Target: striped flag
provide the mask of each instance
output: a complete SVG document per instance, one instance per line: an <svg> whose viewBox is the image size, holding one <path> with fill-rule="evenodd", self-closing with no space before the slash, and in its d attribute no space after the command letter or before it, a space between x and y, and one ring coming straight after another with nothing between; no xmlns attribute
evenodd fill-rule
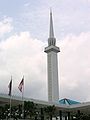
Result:
<svg viewBox="0 0 90 120"><path fill-rule="evenodd" d="M20 91L21 93L23 91L24 79L24 77L23 77L18 87L18 88Z"/></svg>
<svg viewBox="0 0 90 120"><path fill-rule="evenodd" d="M8 86L9 90L9 91L8 95L11 96L12 86L12 78L11 76L11 80Z"/></svg>

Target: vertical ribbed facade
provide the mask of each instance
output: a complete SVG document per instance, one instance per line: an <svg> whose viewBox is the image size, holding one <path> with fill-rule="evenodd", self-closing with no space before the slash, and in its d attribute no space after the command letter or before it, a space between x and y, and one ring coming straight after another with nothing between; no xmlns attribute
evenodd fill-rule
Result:
<svg viewBox="0 0 90 120"><path fill-rule="evenodd" d="M48 80L48 101L54 102L58 102L59 98L59 92L58 77L58 64L57 53L61 51L59 49L56 45L56 39L54 37L53 23L52 18L52 12L50 12L50 32L48 40L48 47L45 48L45 52L47 53L47 68L48 78L47 76Z"/></svg>

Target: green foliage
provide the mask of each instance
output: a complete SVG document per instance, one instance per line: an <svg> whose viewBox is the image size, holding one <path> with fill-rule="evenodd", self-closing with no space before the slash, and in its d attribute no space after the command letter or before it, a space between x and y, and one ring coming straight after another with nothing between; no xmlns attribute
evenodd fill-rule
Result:
<svg viewBox="0 0 90 120"><path fill-rule="evenodd" d="M80 114L76 114L76 119L74 120L90 120L90 115L81 113Z"/></svg>
<svg viewBox="0 0 90 120"><path fill-rule="evenodd" d="M49 115L50 120L52 120L52 116L56 113L55 112L56 109L54 105L52 106L48 106L45 108L44 109L44 110L47 115L48 117Z"/></svg>
<svg viewBox="0 0 90 120"><path fill-rule="evenodd" d="M36 106L33 102L27 101L29 102L24 102L24 118L30 118L35 117L36 113ZM23 118L22 117L22 105L18 105L16 106L12 106L11 109L11 118L14 118L15 120ZM6 119L10 118L10 105L5 104L7 105L3 106L0 106L0 119Z"/></svg>
<svg viewBox="0 0 90 120"><path fill-rule="evenodd" d="M56 107L54 105L52 106L48 106L44 108L40 108L35 104L34 103L29 101L25 101L24 104L23 109L24 107L24 119L28 118L29 119L33 120L37 120L37 118L38 116L40 120L40 116L42 120L44 119L44 115L50 120L52 120L52 117L55 116ZM15 120L22 119L22 105L18 105L16 106L12 106L11 109L11 117L15 119ZM10 117L10 106L6 104L5 106L0 106L0 120L5 119L9 119ZM78 112L78 115L77 113L74 120L90 120L90 115L86 114L85 114Z"/></svg>
<svg viewBox="0 0 90 120"><path fill-rule="evenodd" d="M25 118L27 116L31 118L36 115L36 107L34 103L29 101L28 102L24 102L24 112Z"/></svg>
<svg viewBox="0 0 90 120"><path fill-rule="evenodd" d="M10 112L9 105L6 104L3 108L1 105L0 110L0 118L4 119L9 118L10 114L9 115Z"/></svg>

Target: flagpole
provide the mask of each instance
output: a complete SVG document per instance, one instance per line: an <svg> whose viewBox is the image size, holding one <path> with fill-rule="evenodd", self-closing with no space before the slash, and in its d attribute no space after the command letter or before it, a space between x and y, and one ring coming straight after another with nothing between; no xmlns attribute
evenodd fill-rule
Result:
<svg viewBox="0 0 90 120"><path fill-rule="evenodd" d="M10 96L10 120L11 118L11 94Z"/></svg>
<svg viewBox="0 0 90 120"><path fill-rule="evenodd" d="M22 98L22 115L21 113L23 119L24 117L24 75L23 77L18 87L18 88L22 94L21 93L22 97L21 100Z"/></svg>
<svg viewBox="0 0 90 120"><path fill-rule="evenodd" d="M9 92L10 98L10 120L11 118L11 108L12 102L11 104L12 100L12 77L11 75L11 79L10 83L11 81L10 86L10 92L9 90L10 94Z"/></svg>
<svg viewBox="0 0 90 120"><path fill-rule="evenodd" d="M22 117L24 120L24 75L23 77L22 80L23 78L23 82L22 93Z"/></svg>

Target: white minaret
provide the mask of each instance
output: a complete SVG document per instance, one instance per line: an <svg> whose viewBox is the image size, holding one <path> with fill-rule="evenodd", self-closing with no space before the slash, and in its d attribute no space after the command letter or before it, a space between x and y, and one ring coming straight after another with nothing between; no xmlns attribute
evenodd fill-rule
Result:
<svg viewBox="0 0 90 120"><path fill-rule="evenodd" d="M59 88L58 85L59 87L58 82L58 66L57 53L60 52L59 47L56 46L56 39L54 37L53 22L52 16L52 12L50 10L50 31L48 41L48 47L46 47L44 52L48 53L47 54L47 63L48 77L48 101L53 102L58 102L59 100Z"/></svg>

